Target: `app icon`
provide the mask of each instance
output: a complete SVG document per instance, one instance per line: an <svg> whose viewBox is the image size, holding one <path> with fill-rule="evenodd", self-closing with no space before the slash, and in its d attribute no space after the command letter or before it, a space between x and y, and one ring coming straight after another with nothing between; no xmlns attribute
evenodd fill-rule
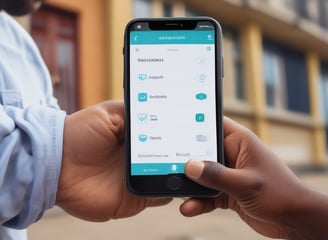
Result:
<svg viewBox="0 0 328 240"><path fill-rule="evenodd" d="M198 100L202 100L200 101L205 100L207 99L207 94L203 93L198 93L197 95L196 93L196 99Z"/></svg>
<svg viewBox="0 0 328 240"><path fill-rule="evenodd" d="M197 113L195 117L195 121L201 123L199 122L204 122L205 120L205 114L203 113Z"/></svg>
<svg viewBox="0 0 328 240"><path fill-rule="evenodd" d="M206 81L207 77L208 76L204 74L200 74L198 77L198 81L201 83L204 83Z"/></svg>
<svg viewBox="0 0 328 240"><path fill-rule="evenodd" d="M148 115L145 113L140 113L139 112L138 117L139 122L143 123L148 121Z"/></svg>
<svg viewBox="0 0 328 240"><path fill-rule="evenodd" d="M138 78L140 81L144 81L148 79L148 76L145 74L140 74L139 73Z"/></svg>
<svg viewBox="0 0 328 240"><path fill-rule="evenodd" d="M138 96L138 101L141 102L147 102L148 100L148 94L146 93L139 93Z"/></svg>
<svg viewBox="0 0 328 240"><path fill-rule="evenodd" d="M174 163L171 167L171 171L176 172L178 169L177 165L175 164Z"/></svg>
<svg viewBox="0 0 328 240"><path fill-rule="evenodd" d="M208 142L208 137L205 135L199 134L197 135L196 136L196 141L199 142Z"/></svg>
<svg viewBox="0 0 328 240"><path fill-rule="evenodd" d="M146 142L148 140L148 136L144 134L139 134L138 136L139 142Z"/></svg>
<svg viewBox="0 0 328 240"><path fill-rule="evenodd" d="M205 64L205 58L204 57L200 57L196 59L197 64L201 65Z"/></svg>

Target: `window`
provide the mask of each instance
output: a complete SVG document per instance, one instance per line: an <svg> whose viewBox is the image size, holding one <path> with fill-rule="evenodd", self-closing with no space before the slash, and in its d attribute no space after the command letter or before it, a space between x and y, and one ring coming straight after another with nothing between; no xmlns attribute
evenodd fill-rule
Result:
<svg viewBox="0 0 328 240"><path fill-rule="evenodd" d="M264 69L263 67L265 85L267 106L278 109L285 109L294 112L309 114L310 112L308 87L306 66L305 57L303 53L297 51L273 42L265 38L263 44L264 48L263 55Z"/></svg>
<svg viewBox="0 0 328 240"><path fill-rule="evenodd" d="M152 15L152 5L150 0L133 0L133 13L134 17L151 17Z"/></svg>
<svg viewBox="0 0 328 240"><path fill-rule="evenodd" d="M286 100L285 71L282 57L274 51L270 49L264 49L263 57L264 69L264 78L266 90L266 102L268 106L276 108L284 109L287 107Z"/></svg>
<svg viewBox="0 0 328 240"><path fill-rule="evenodd" d="M200 16L203 15L199 13L195 10L188 7L186 7L186 11L185 15L188 17Z"/></svg>
<svg viewBox="0 0 328 240"><path fill-rule="evenodd" d="M328 139L328 62L326 62L321 64L320 84L320 88L321 90L320 94L321 100L321 105L322 113L323 115L326 128L326 139ZM328 141L326 141L327 145L327 150L328 148Z"/></svg>
<svg viewBox="0 0 328 240"><path fill-rule="evenodd" d="M244 101L246 99L243 63L242 55L241 52L238 32L234 29L230 27L226 26L222 26L223 36L223 53L225 73L227 80L225 86L229 89L224 89L226 97L230 96L235 99Z"/></svg>
<svg viewBox="0 0 328 240"><path fill-rule="evenodd" d="M321 26L327 29L328 29L328 1L326 0L320 0L319 2L320 10L320 14L319 21Z"/></svg>
<svg viewBox="0 0 328 240"><path fill-rule="evenodd" d="M235 97L240 100L245 100L246 97L245 94L244 75L242 58L239 40L238 32L234 31L232 33L231 31L232 49L233 70L234 75L235 87Z"/></svg>
<svg viewBox="0 0 328 240"><path fill-rule="evenodd" d="M173 7L171 3L163 3L163 13L164 17L172 17L173 15Z"/></svg>
<svg viewBox="0 0 328 240"><path fill-rule="evenodd" d="M296 7L297 13L301 16L305 18L308 18L309 16L307 6L307 0L297 0L296 3Z"/></svg>
<svg viewBox="0 0 328 240"><path fill-rule="evenodd" d="M78 76L77 61L78 57L77 46L78 42L77 37L77 15L73 13L67 12L44 5L41 9L32 15L31 30L32 35L38 46L50 72L54 90L54 94L58 100L59 106L68 113L74 112L79 108L78 93Z"/></svg>
<svg viewBox="0 0 328 240"><path fill-rule="evenodd" d="M291 9L295 9L295 10L300 16L312 21L320 25L325 28L328 28L328 0L284 0L287 7Z"/></svg>

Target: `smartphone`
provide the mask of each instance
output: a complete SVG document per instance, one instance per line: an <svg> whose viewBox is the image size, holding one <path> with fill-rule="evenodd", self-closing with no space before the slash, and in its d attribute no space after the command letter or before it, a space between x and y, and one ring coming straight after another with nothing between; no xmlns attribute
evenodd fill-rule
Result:
<svg viewBox="0 0 328 240"><path fill-rule="evenodd" d="M124 50L124 91L126 122L126 131L127 187L133 194L142 196L177 197L204 197L218 195L217 191L203 187L189 180L184 174L185 163L190 159L194 159L224 162L223 145L222 110L222 99L221 86L223 74L222 63L222 51L221 47L222 35L221 27L214 19L206 17L190 18L135 19L128 23L125 31Z"/></svg>

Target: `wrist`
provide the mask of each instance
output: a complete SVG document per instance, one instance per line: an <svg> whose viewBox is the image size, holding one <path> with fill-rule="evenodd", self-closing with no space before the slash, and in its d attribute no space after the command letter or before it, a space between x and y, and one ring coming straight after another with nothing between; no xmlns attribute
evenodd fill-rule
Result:
<svg viewBox="0 0 328 240"><path fill-rule="evenodd" d="M73 173L70 162L70 149L69 145L70 140L69 138L70 136L69 131L70 119L69 121L70 117L68 114L65 119L63 138L62 160L60 173L58 183L58 187L56 197L56 205L61 206L62 206L65 201L67 200L66 193L70 191L67 190L70 184L69 175L73 175Z"/></svg>
<svg viewBox="0 0 328 240"><path fill-rule="evenodd" d="M284 217L283 224L286 228L287 235L287 239L294 240L324 240L328 239L327 223L328 221L328 195L312 189L306 186L305 185L303 189L298 196L294 196L295 200L290 210Z"/></svg>

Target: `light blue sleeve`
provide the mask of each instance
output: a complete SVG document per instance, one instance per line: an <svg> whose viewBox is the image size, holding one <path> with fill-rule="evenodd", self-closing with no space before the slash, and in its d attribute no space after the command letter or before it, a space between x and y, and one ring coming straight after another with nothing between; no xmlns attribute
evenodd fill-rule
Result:
<svg viewBox="0 0 328 240"><path fill-rule="evenodd" d="M8 228L0 226L0 239L7 240L27 240L27 231L25 230L20 230Z"/></svg>
<svg viewBox="0 0 328 240"><path fill-rule="evenodd" d="M25 228L39 219L43 215L44 211L53 206L55 202L57 187L61 164L62 152L63 130L65 113L56 109L39 106L33 106L23 109L11 106L4 107L0 106L0 154L0 217L1 225L13 228Z"/></svg>
<svg viewBox="0 0 328 240"><path fill-rule="evenodd" d="M23 229L40 219L44 212L55 204L57 188L62 160L64 124L66 113L60 110L55 99L52 94L52 88L49 73L34 42L27 32L23 29L8 15L0 11L0 226L18 229ZM0 240L3 237L0 231Z"/></svg>

